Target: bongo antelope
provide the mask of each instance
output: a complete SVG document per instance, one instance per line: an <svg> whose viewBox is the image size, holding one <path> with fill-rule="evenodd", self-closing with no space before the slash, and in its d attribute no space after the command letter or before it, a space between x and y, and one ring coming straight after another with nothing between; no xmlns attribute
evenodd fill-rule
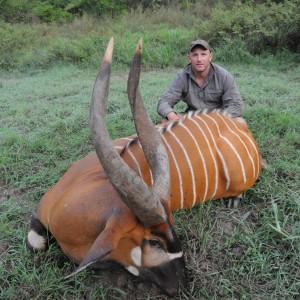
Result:
<svg viewBox="0 0 300 300"><path fill-rule="evenodd" d="M96 152L73 164L57 184L43 196L32 219L26 243L31 250L47 250L47 236L51 233L57 241L64 253L79 266L69 277L88 267L92 267L104 261L112 260L120 264L133 274L155 283L168 295L176 295L179 285L186 283L185 264L181 245L173 227L172 210L191 207L200 202L215 198L232 197L236 200L243 191L253 186L261 170L260 156L257 145L249 130L243 127L229 116L220 112L211 113L191 112L178 121L168 124L155 127L151 121L144 107L138 87L140 71L141 49L141 39L138 44L128 79L128 96L136 128L137 135L111 141L106 127L105 120L113 47L113 38L108 45L94 87L90 115L90 125Z"/></svg>

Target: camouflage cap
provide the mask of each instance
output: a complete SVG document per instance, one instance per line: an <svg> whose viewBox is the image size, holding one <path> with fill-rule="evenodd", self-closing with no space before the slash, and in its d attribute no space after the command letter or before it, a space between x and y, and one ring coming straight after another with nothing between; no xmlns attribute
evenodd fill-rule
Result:
<svg viewBox="0 0 300 300"><path fill-rule="evenodd" d="M206 49L211 51L211 49L207 41L200 39L193 41L189 44L188 53L196 46L198 45L201 46Z"/></svg>

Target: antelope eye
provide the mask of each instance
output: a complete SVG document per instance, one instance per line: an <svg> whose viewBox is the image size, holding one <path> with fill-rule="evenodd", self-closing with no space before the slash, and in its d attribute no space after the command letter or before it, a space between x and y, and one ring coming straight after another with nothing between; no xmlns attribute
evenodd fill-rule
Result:
<svg viewBox="0 0 300 300"><path fill-rule="evenodd" d="M161 248L161 245L159 241L154 239L149 239L151 240L148 240L150 246L153 247Z"/></svg>

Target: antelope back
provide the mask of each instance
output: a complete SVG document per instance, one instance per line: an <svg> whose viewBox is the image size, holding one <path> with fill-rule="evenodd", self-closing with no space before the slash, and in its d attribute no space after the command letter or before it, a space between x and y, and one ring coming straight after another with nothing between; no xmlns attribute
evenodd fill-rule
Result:
<svg viewBox="0 0 300 300"><path fill-rule="evenodd" d="M159 126L158 129L168 153L171 178L171 206L173 210L192 207L197 203L208 200L236 196L247 189L253 186L261 171L261 159L257 144L249 130L226 114L219 112L206 112L196 111L185 115L182 120L173 122L165 126ZM124 160L150 185L152 184L152 176L137 139L128 144L121 154Z"/></svg>

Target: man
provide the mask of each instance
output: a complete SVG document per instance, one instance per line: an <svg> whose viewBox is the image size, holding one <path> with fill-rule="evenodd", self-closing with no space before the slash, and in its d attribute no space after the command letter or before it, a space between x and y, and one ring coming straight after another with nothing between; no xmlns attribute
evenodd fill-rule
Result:
<svg viewBox="0 0 300 300"><path fill-rule="evenodd" d="M207 41L199 39L190 43L188 50L188 58L189 64L177 74L168 90L162 96L157 105L157 110L160 115L168 120L178 120L179 116L174 112L173 107L182 99L188 106L186 111L202 109L220 109L230 114L241 123L246 125L246 122L241 118L243 110L243 102L233 76L225 69L211 62L213 57L211 49Z"/></svg>

